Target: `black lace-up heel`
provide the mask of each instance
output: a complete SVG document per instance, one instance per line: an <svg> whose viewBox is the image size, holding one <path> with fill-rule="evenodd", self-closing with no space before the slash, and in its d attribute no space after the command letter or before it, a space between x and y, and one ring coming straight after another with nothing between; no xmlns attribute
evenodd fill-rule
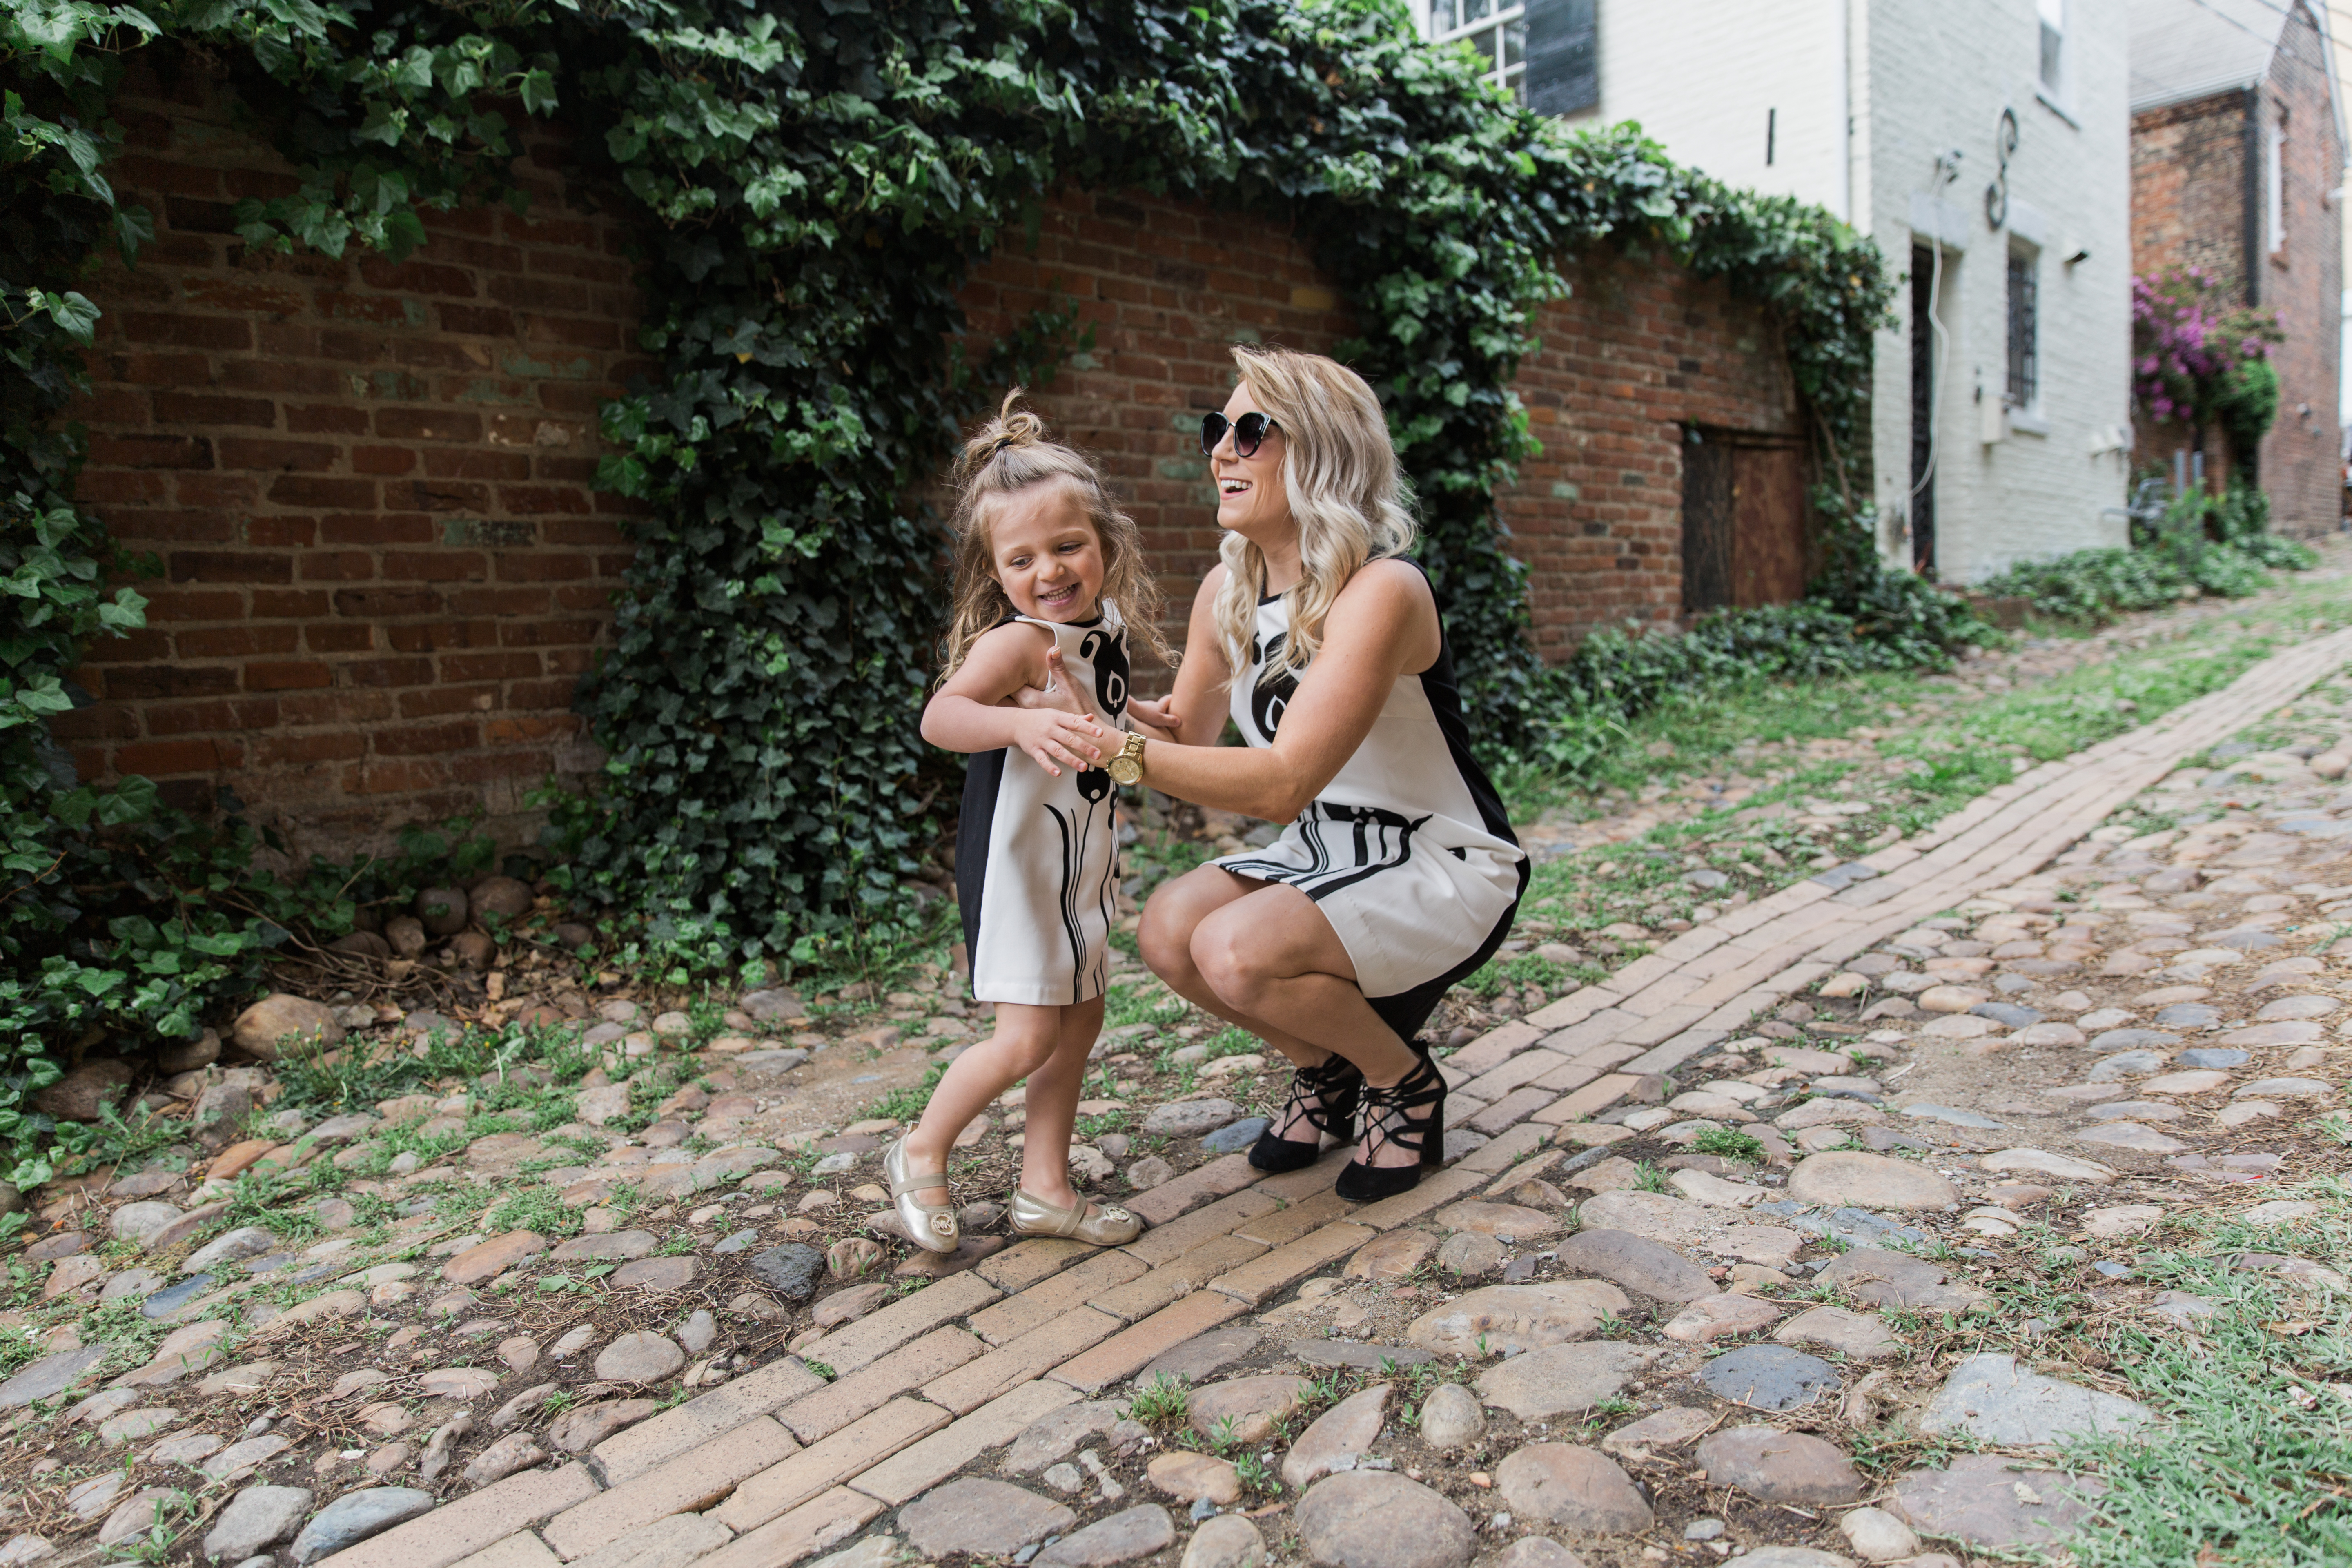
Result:
<svg viewBox="0 0 2352 1568"><path fill-rule="evenodd" d="M1418 1059L1416 1068L1396 1085L1385 1089L1367 1085L1363 1091L1363 1134L1361 1156L1345 1165L1333 1189L1342 1200L1365 1203L1394 1195L1416 1187L1424 1172L1443 1163L1446 1083L1421 1041L1409 1042ZM1393 1143L1419 1152L1414 1163L1395 1167L1375 1166L1366 1162L1384 1145Z"/></svg>
<svg viewBox="0 0 2352 1568"><path fill-rule="evenodd" d="M1281 1117L1260 1134L1248 1158L1253 1167L1273 1173L1304 1168L1314 1163L1320 1154L1319 1134L1328 1133L1342 1143L1351 1141L1364 1079L1354 1064L1334 1053L1320 1067L1297 1068ZM1286 1128L1303 1116L1317 1133L1304 1140L1286 1140L1276 1135L1276 1128Z"/></svg>

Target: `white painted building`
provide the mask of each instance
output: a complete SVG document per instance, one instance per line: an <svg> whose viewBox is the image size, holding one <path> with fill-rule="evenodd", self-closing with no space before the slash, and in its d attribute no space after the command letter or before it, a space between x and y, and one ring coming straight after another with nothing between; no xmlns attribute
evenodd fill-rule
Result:
<svg viewBox="0 0 2352 1568"><path fill-rule="evenodd" d="M1901 286L1876 350L1872 443L1883 543L1889 560L1931 566L1945 582L1974 582L2017 560L2126 541L2130 365L2130 138L2127 0L1418 0L1432 37L1468 39L1523 100L1577 122L1636 121L1676 159L1736 185L1817 203L1877 240Z"/></svg>

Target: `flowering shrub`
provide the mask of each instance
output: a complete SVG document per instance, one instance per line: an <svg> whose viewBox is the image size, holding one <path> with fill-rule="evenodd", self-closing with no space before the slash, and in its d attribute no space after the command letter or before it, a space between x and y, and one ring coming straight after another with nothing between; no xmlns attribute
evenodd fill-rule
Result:
<svg viewBox="0 0 2352 1568"><path fill-rule="evenodd" d="M2267 430L2278 408L2277 378L2268 361L2271 345L2284 339L2273 312L2228 304L2216 279L2203 269L2187 268L2155 279L2136 276L2133 282L2134 395L2153 419L2200 426L2217 419L2239 446L2250 446Z"/></svg>

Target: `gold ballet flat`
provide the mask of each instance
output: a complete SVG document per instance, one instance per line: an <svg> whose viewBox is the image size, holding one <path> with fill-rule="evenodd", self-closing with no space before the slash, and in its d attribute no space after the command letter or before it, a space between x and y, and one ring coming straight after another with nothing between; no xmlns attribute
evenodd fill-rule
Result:
<svg viewBox="0 0 2352 1568"><path fill-rule="evenodd" d="M943 1254L955 1252L961 1240L957 1215L951 1206L925 1204L911 1195L919 1190L948 1185L944 1171L919 1174L909 1169L903 1136L886 1150L883 1162L894 1209L903 1231L913 1244L926 1250Z"/></svg>
<svg viewBox="0 0 2352 1568"><path fill-rule="evenodd" d="M1120 1246L1136 1238L1144 1228L1142 1222L1122 1207L1092 1205L1085 1200L1070 1209L1055 1206L1022 1189L1015 1193L1011 1206L1009 1226L1013 1234L1069 1238L1101 1247Z"/></svg>

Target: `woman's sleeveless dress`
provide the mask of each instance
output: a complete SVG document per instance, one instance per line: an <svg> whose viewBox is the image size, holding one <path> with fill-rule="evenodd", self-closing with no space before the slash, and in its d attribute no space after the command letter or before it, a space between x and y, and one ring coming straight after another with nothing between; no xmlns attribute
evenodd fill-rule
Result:
<svg viewBox="0 0 2352 1568"><path fill-rule="evenodd" d="M1114 915L1118 861L1112 780L1101 768L1052 775L1024 752L1009 749L970 755L954 869L975 1000L1041 1005L1070 1005L1101 995L1108 979L1108 931ZM1089 711L1115 739L1123 728L1129 677L1127 632L1115 605L1106 600L1097 616L1084 623L1056 623L1023 616L1010 617L1045 629L1059 646L1068 675Z"/></svg>
<svg viewBox="0 0 2352 1568"><path fill-rule="evenodd" d="M1295 886L1315 901L1346 948L1367 1001L1402 1037L1412 1038L1448 988L1485 964L1507 936L1530 873L1494 786L1469 750L1450 650L1441 622L1441 650L1429 669L1398 679L1366 739L1314 802L1269 846L1213 862L1236 875ZM1289 633L1287 598L1261 600L1246 671L1232 686L1231 716L1249 746L1270 746L1298 679L1296 671L1264 679Z"/></svg>

